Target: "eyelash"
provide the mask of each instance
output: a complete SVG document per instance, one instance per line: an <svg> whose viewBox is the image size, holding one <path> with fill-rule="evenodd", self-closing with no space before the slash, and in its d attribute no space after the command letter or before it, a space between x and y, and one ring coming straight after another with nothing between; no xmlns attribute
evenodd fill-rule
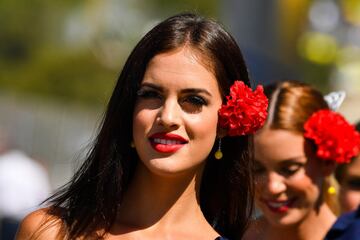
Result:
<svg viewBox="0 0 360 240"><path fill-rule="evenodd" d="M302 166L297 164L294 170L293 167L295 165L291 166L284 167L279 170L280 174L287 176L290 176L294 174L300 170ZM255 175L260 175L266 172L266 168L260 165L254 167L254 171Z"/></svg>
<svg viewBox="0 0 360 240"><path fill-rule="evenodd" d="M197 107L205 106L209 104L208 103L203 97L196 95L188 95L181 100L182 103L189 103ZM163 98L159 92L152 90L146 90L140 89L137 93L138 97L140 97L146 99L150 99L154 98L161 99Z"/></svg>
<svg viewBox="0 0 360 240"><path fill-rule="evenodd" d="M198 107L205 105L205 106L207 105L207 101L203 98L199 96L195 95L190 95L184 98L183 102L188 102L196 106L200 106Z"/></svg>
<svg viewBox="0 0 360 240"><path fill-rule="evenodd" d="M347 184L350 189L360 191L360 179L358 178L354 178L356 179L349 179L347 182Z"/></svg>
<svg viewBox="0 0 360 240"><path fill-rule="evenodd" d="M293 166L289 166L282 168L280 169L282 170L280 170L283 175L291 176L292 175L299 171L301 169L301 165L296 165L294 168L294 164Z"/></svg>
<svg viewBox="0 0 360 240"><path fill-rule="evenodd" d="M137 93L137 96L145 99L156 98L162 99L160 98L162 98L160 94L156 91L150 90L144 90L140 89Z"/></svg>

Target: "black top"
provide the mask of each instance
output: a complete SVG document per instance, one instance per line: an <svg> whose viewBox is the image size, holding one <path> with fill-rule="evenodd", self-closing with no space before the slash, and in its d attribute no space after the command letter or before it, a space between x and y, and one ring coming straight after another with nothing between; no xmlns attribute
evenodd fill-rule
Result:
<svg viewBox="0 0 360 240"><path fill-rule="evenodd" d="M331 228L327 234L324 240L351 240L360 239L360 205L357 210L349 213L344 214L338 218L334 225Z"/></svg>

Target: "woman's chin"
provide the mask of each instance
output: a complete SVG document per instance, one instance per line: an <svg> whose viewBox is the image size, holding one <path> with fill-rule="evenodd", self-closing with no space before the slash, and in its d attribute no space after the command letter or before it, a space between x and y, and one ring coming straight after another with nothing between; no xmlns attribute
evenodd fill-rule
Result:
<svg viewBox="0 0 360 240"><path fill-rule="evenodd" d="M297 225L305 218L304 214L297 209L290 209L285 213L277 213L279 214L269 213L265 214L264 216L271 225L278 227L284 228L291 227Z"/></svg>
<svg viewBox="0 0 360 240"><path fill-rule="evenodd" d="M153 159L148 162L148 163L144 164L144 167L148 169L147 170L153 174L158 176L170 178L174 178L182 176L191 174L192 175L197 172L200 168L200 166L186 166L181 164L180 165L178 161L174 161L163 159Z"/></svg>

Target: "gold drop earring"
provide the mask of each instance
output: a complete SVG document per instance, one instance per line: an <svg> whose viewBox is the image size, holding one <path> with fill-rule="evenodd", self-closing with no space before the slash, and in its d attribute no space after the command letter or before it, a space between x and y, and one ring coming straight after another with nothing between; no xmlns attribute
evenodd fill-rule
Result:
<svg viewBox="0 0 360 240"><path fill-rule="evenodd" d="M335 187L331 185L332 186L329 186L327 190L328 194L332 195L336 194L336 188Z"/></svg>
<svg viewBox="0 0 360 240"><path fill-rule="evenodd" d="M215 153L214 155L217 160L218 160L222 159L223 155L223 154L221 150L221 138L219 138L218 149Z"/></svg>

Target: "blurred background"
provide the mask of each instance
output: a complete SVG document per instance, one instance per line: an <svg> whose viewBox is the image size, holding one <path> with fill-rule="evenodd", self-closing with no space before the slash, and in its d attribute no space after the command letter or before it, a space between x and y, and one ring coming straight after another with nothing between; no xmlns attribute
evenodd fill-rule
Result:
<svg viewBox="0 0 360 240"><path fill-rule="evenodd" d="M168 16L185 11L196 12L219 20L236 38L244 54L254 86L259 83L264 84L281 79L297 79L313 84L325 93L334 90L345 90L348 96L340 110L352 123L360 119L360 0L250 0L185 0L181 1L151 0L64 0L60 1L38 0L0 0L0 132L11 146L21 150L42 164L49 173L51 189L59 187L69 179L95 135L108 99L123 64L131 50L140 38L154 25Z"/></svg>

